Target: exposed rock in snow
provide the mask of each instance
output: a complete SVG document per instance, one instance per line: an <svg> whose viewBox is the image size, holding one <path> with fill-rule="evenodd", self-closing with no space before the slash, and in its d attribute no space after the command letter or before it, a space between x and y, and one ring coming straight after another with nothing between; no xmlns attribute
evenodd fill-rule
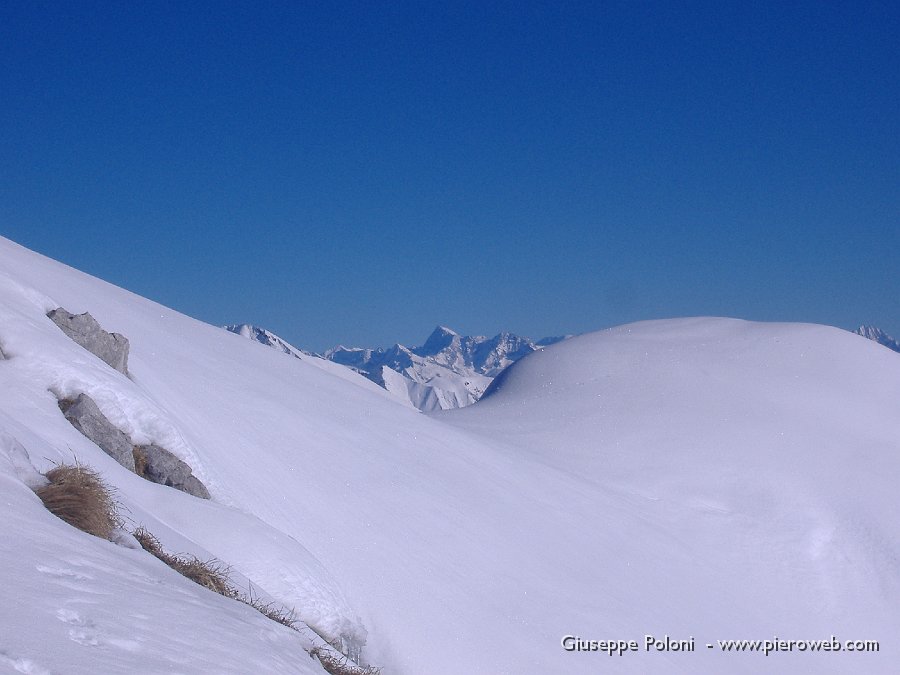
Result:
<svg viewBox="0 0 900 675"><path fill-rule="evenodd" d="M874 326L862 325L853 332L874 341L896 352L900 352L900 342L884 332L883 330Z"/></svg>
<svg viewBox="0 0 900 675"><path fill-rule="evenodd" d="M120 464L131 471L135 471L135 463L133 453L133 446L127 435L112 424L90 397L83 393L75 399L64 399L59 402L59 406L68 421L80 432L89 439Z"/></svg>
<svg viewBox="0 0 900 675"><path fill-rule="evenodd" d="M165 448L152 444L134 446L133 452L135 461L136 473L153 482L172 487L192 495L205 499L210 499L210 494L204 484L192 474L191 467Z"/></svg>
<svg viewBox="0 0 900 675"><path fill-rule="evenodd" d="M372 401L374 418L383 410L421 420L379 386L343 367L324 360L287 358L163 307L22 248L0 237L0 338L9 360L0 362L0 500L4 505L0 565L7 582L0 591L0 671L33 663L33 672L76 673L109 672L273 672L322 673L307 651L327 640L357 654L366 641L366 628L331 569L299 542L308 534L285 523L318 523L331 530L333 539L358 547L363 537L336 534L347 528L341 508L307 517L307 505L319 501L315 482L306 485L308 453L334 446L307 422L321 401L332 412L356 401ZM250 607L200 588L149 555L91 538L49 514L30 488L46 480L39 475L56 465L76 461L96 469L114 490L130 524L146 526L171 552L227 562L236 588L295 612L304 635L272 622ZM76 399L81 392L91 397L107 419L135 445L157 444L183 459L221 501L204 500L161 487L127 470L60 415L59 399ZM131 339L127 379L73 341L45 316L59 307L88 307L104 326L114 326ZM284 513L264 512L233 490L254 473L266 474L271 482L251 488L252 494L281 504ZM222 473L217 457L232 457L244 465L237 475ZM171 351L154 336L177 335L179 343L197 348ZM274 467L265 459L272 450L289 452L292 459ZM189 634L190 650L171 649ZM293 439L281 433L287 423L299 433ZM215 412L214 419L198 412L202 407ZM375 557L367 562L374 569L382 567ZM311 386L316 394L309 399L303 393ZM258 381L262 371L275 376ZM317 477L330 493L338 492Z"/></svg>
<svg viewBox="0 0 900 675"><path fill-rule="evenodd" d="M126 434L119 429L104 415L95 402L86 394L82 393L75 399L62 399L58 405L68 421L79 431L124 467L155 483L165 485L208 500L210 495L205 485L194 476L190 466L166 449L154 444L135 446Z"/></svg>
<svg viewBox="0 0 900 675"><path fill-rule="evenodd" d="M77 315L72 314L61 307L50 311L47 315L62 331L78 344L95 355L116 370L127 375L129 344L128 339L117 333L110 333L104 330L96 320L87 312Z"/></svg>

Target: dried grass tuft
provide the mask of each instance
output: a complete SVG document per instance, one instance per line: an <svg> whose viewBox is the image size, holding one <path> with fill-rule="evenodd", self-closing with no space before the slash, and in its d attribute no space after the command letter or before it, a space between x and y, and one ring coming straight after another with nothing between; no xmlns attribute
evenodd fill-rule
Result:
<svg viewBox="0 0 900 675"><path fill-rule="evenodd" d="M61 464L44 474L50 483L34 490L49 511L71 525L87 533L109 540L113 531L122 525L118 512L118 506L114 498L112 489L105 484L97 472L76 462L74 465Z"/></svg>
<svg viewBox="0 0 900 675"><path fill-rule="evenodd" d="M139 446L134 446L132 451L135 467L135 473L143 478L147 477L148 460L146 452Z"/></svg>
<svg viewBox="0 0 900 675"><path fill-rule="evenodd" d="M324 670L331 675L379 675L382 669L371 666L359 666L343 654L318 647L315 647L309 651L309 656L318 659Z"/></svg>
<svg viewBox="0 0 900 675"><path fill-rule="evenodd" d="M248 595L239 594L236 598L252 607L271 620L294 630L298 630L297 624L299 623L295 610L284 607L272 602L264 602L260 597L254 596L252 586Z"/></svg>
<svg viewBox="0 0 900 675"><path fill-rule="evenodd" d="M144 550L150 553L173 569L195 582L219 594L242 602L252 607L271 620L299 632L299 621L293 609L288 609L271 602L265 602L250 589L249 594L244 594L231 585L228 566L218 560L202 561L193 556L182 556L166 552L157 538L143 527L139 527L132 533ZM370 666L360 666L328 644L310 649L309 655L317 659L326 671L332 675L380 675L381 669Z"/></svg>
<svg viewBox="0 0 900 675"><path fill-rule="evenodd" d="M141 525L132 533L143 549L164 562L167 562L166 558L170 555L163 550L158 538Z"/></svg>
<svg viewBox="0 0 900 675"><path fill-rule="evenodd" d="M165 551L157 538L143 527L139 527L133 534L144 550L150 553L173 569L194 582L210 590L226 597L237 598L239 593L231 584L229 578L230 567L218 560L214 559L204 561L194 556L180 556Z"/></svg>

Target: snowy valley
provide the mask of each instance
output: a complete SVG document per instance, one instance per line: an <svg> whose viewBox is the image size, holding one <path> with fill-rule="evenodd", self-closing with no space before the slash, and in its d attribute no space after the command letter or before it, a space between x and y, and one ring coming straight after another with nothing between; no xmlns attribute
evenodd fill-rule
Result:
<svg viewBox="0 0 900 675"><path fill-rule="evenodd" d="M892 673L900 659L894 639L900 630L900 492L900 355L856 334L820 325L699 318L641 322L541 345L513 336L467 339L441 327L419 348L378 351L335 348L325 360L268 337L269 349L252 330L230 334L0 239L0 489L5 510L0 559L7 580L0 592L0 669L25 673L323 673L308 651L327 642L387 675L598 673ZM111 542L80 532L49 513L34 492L52 466L76 461L97 471L115 490L126 524ZM87 395L132 445L163 447L192 470L210 500L146 479L100 449L66 419L59 403ZM130 532L145 526L171 551L224 561L235 585L297 612L299 633L269 620L252 608L193 584L141 549ZM61 306L74 314L89 312L105 330L128 337L128 369L123 373L78 345L46 315ZM878 640L878 652L725 652L719 639ZM642 648L619 655L564 649L566 635L587 641L636 640ZM646 635L696 641L696 651L643 649Z"/></svg>

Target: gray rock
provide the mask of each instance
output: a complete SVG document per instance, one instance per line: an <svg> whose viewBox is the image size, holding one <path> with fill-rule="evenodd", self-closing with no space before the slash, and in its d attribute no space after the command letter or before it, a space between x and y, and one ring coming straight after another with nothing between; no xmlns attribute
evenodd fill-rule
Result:
<svg viewBox="0 0 900 675"><path fill-rule="evenodd" d="M105 417L96 404L90 397L83 393L73 400L67 399L59 401L59 406L68 421L80 432L123 466L131 471L135 471L133 447L128 437Z"/></svg>
<svg viewBox="0 0 900 675"><path fill-rule="evenodd" d="M134 446L133 451L136 473L153 482L175 488L192 495L206 499L210 499L210 494L201 481L192 475L191 467L172 453L164 448L153 444Z"/></svg>
<svg viewBox="0 0 900 675"><path fill-rule="evenodd" d="M98 322L87 312L79 315L73 315L61 307L50 311L47 315L65 334L78 344L120 372L127 375L127 367L129 344L128 339L117 333L109 333L102 329Z"/></svg>
<svg viewBox="0 0 900 675"><path fill-rule="evenodd" d="M190 474L181 489L185 492L194 496L205 499L210 499L211 496L206 487L201 481L194 476Z"/></svg>

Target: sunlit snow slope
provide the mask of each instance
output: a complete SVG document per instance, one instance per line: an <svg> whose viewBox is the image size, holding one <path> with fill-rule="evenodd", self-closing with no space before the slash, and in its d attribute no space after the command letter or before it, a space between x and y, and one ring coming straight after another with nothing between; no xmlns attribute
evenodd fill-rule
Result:
<svg viewBox="0 0 900 675"><path fill-rule="evenodd" d="M900 624L898 527L900 357L858 336L826 327L707 319L644 323L575 338L524 358L497 380L492 394L469 408L428 417L321 369L186 317L0 239L0 369L0 482L6 513L0 524L0 563L7 579L0 592L0 664L24 672L315 672L296 635L243 606L194 586L142 552L82 535L45 511L26 485L54 462L77 459L98 469L115 485L133 523L145 523L172 550L219 556L269 597L292 606L321 633L366 642L365 658L391 674L666 672L895 672ZM211 503L147 482L122 468L72 428L57 409L56 396L86 392L136 442L157 441L188 462L213 495ZM130 380L75 345L44 316L60 305L72 312L89 311L107 329L131 340ZM704 646L719 639L818 639L881 639L879 654L727 654ZM619 657L563 651L559 640L568 633L589 640L638 640L642 650ZM644 634L697 639L696 653L643 652Z"/></svg>
<svg viewBox="0 0 900 675"><path fill-rule="evenodd" d="M889 672L896 667L897 647L890 635L900 629L900 492L900 357L838 328L801 324L760 324L722 318L642 322L576 338L533 355L504 372L479 405L445 418L460 427L500 443L574 482L571 493L553 504L580 525L579 549L566 566L569 579L588 579L598 566L605 581L584 590L583 604L595 603L592 618L575 626L580 635L689 634L714 645L717 639L813 639L816 635L846 639L882 639L878 658L844 654L731 655L719 668L795 672ZM703 653L698 661L675 656L667 667L705 664Z"/></svg>

